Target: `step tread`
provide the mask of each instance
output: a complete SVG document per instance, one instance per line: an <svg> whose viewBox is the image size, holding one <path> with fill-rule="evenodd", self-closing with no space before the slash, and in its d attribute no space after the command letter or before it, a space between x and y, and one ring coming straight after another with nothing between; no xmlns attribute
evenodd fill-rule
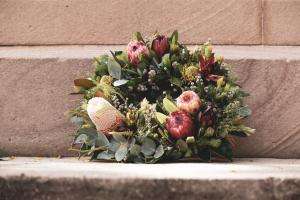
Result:
<svg viewBox="0 0 300 200"><path fill-rule="evenodd" d="M74 58L78 59L87 58L91 58L105 53L109 54L109 50L121 50L125 49L126 45L55 45L51 46L0 46L0 58L22 58L33 59L56 58L69 59ZM300 46L267 46L255 45L251 46L231 45L215 45L214 48L216 53L222 55L228 59L258 59L277 60L281 59L296 60L300 60ZM194 45L188 45L189 49L193 49L197 47Z"/></svg>
<svg viewBox="0 0 300 200"><path fill-rule="evenodd" d="M147 164L131 164L115 163L91 162L86 159L68 158L59 159L55 158L18 157L14 159L9 159L0 162L0 177L7 177L24 175L30 177L59 178L87 178L110 179L171 179L216 180L257 180L273 178L278 179L300 179L300 159L268 159L250 158L236 159L230 163L189 163Z"/></svg>

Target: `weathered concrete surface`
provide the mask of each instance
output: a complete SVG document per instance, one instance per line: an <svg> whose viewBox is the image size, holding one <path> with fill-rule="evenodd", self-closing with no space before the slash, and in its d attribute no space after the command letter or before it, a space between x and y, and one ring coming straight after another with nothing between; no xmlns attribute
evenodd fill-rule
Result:
<svg viewBox="0 0 300 200"><path fill-rule="evenodd" d="M20 199L118 199L299 199L300 191L300 160L249 159L239 159L232 163L216 163L212 164L202 163L161 164L149 165L102 163L87 162L74 159L48 159L18 158L11 161L0 162L0 198L5 200Z"/></svg>
<svg viewBox="0 0 300 200"><path fill-rule="evenodd" d="M263 44L282 45L300 45L300 0L263 0Z"/></svg>
<svg viewBox="0 0 300 200"><path fill-rule="evenodd" d="M45 0L41 1L35 0L0 0L0 45L19 45L23 44L27 45L66 44L123 44L127 43L133 31L140 31L147 35L151 35L156 29L164 33L170 33L177 28L181 36L181 41L186 43L193 44L205 41L209 38L213 38L214 44L261 44L261 0L217 0L213 1L207 0L168 0L160 1L138 0L129 0L125 1L121 0L87 0L83 1L77 0Z"/></svg>
<svg viewBox="0 0 300 200"><path fill-rule="evenodd" d="M116 46L110 47L92 46L74 46L70 47L0 47L0 82L0 119L0 148L11 155L38 156L44 156L71 155L67 150L72 138L74 128L67 120L64 112L73 107L79 102L78 97L71 96L73 79L80 77L85 77L88 72L92 70L91 63L91 57L103 53L107 48L112 49L120 48ZM233 64L242 85L252 95L246 100L253 111L253 116L247 121L250 126L257 129L256 134L248 138L242 139L236 152L236 156L250 157L300 158L300 148L299 144L300 138L300 101L300 47L227 47L216 46L216 52L228 58L228 62Z"/></svg>

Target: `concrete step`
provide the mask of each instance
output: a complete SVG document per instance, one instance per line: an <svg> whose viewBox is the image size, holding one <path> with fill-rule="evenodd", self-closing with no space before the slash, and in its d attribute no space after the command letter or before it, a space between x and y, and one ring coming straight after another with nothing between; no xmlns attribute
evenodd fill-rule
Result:
<svg viewBox="0 0 300 200"><path fill-rule="evenodd" d="M16 158L12 160L0 162L0 199L6 200L21 199L30 199L34 200L55 199L73 200L78 199L142 199L146 200L151 199L229 199L233 200L238 199L263 199L267 200L272 199L299 199L300 195L300 160L260 159L237 159L232 163L184 163L162 164L147 165L143 164L121 164L111 163L89 162L85 160L79 160L72 158L63 159L47 158Z"/></svg>
<svg viewBox="0 0 300 200"><path fill-rule="evenodd" d="M24 156L68 156L73 155L67 150L72 140L72 136L75 127L69 123L64 113L75 106L79 101L79 97L69 95L73 89L73 79L86 76L92 70L91 63L92 57L104 53L108 53L108 49L124 49L124 46L85 46L78 46L0 47L0 138L0 149L11 155ZM239 147L234 154L239 157L300 158L300 120L300 47L269 46L215 46L216 54L224 55L227 62L235 66L234 70L238 76L241 84L246 91L250 92L251 96L247 98L247 102L253 111L253 116L246 122L258 131L253 136L239 140Z"/></svg>
<svg viewBox="0 0 300 200"><path fill-rule="evenodd" d="M178 28L183 43L195 44L200 43L212 38L215 44L255 44L300 45L300 17L299 13L300 7L300 1L296 0L232 0L228 1L220 0L166 0L153 2L148 0L110 0L87 0L83 1L73 0L45 0L41 1L33 0L2 0L0 6L0 45L34 45L57 44L127 44L131 32L138 31L150 35L157 29L163 33L169 33Z"/></svg>

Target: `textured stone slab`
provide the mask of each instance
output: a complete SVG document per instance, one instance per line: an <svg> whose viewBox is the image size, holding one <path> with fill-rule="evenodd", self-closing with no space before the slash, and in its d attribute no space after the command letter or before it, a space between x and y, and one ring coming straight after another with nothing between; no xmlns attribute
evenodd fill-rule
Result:
<svg viewBox="0 0 300 200"><path fill-rule="evenodd" d="M300 0L263 0L263 44L280 45L300 45Z"/></svg>
<svg viewBox="0 0 300 200"><path fill-rule="evenodd" d="M2 161L0 167L0 199L97 199L295 199L299 198L300 192L300 160L253 159L238 159L233 163L187 163L147 165L141 164L123 164L91 162L74 159L17 158L9 161Z"/></svg>
<svg viewBox="0 0 300 200"><path fill-rule="evenodd" d="M213 1L207 0L168 0L160 1L138 0L129 0L125 1L121 0L84 0L86 1L74 0L1 0L0 7L0 45L17 45L24 44L28 45L49 44L123 44L128 42L130 35L133 31L140 31L148 35L152 34L156 29L164 33L169 33L178 28L183 42L193 44L205 41L211 37L216 44L261 44L261 4L260 0L217 0Z"/></svg>
<svg viewBox="0 0 300 200"><path fill-rule="evenodd" d="M70 155L67 149L71 141L74 128L66 119L65 112L79 102L78 97L68 95L72 90L72 80L77 77L84 77L91 69L91 57L107 51L107 45L103 48L94 46L74 46L70 47L0 47L0 82L0 119L0 148L12 155L39 156L47 156ZM248 120L248 124L257 130L256 134L248 138L240 140L240 145L235 154L241 157L266 157L289 158L300 158L300 148L299 144L300 138L300 101L300 51L299 47L227 47L217 46L215 51L228 58L228 62L236 66L234 69L238 76L243 87L252 94L246 101L253 110L253 116ZM109 49L119 48L115 46Z"/></svg>

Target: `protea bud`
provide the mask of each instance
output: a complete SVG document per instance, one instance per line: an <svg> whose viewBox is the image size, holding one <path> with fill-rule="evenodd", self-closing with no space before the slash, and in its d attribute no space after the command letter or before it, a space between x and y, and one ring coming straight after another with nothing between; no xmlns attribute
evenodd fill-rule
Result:
<svg viewBox="0 0 300 200"><path fill-rule="evenodd" d="M181 110L183 110L189 113L193 114L197 112L201 106L201 101L198 95L193 91L184 91L177 99L177 107Z"/></svg>
<svg viewBox="0 0 300 200"><path fill-rule="evenodd" d="M100 131L104 133L106 133L115 129L121 124L124 118L122 114L107 101L104 98L100 97L94 97L88 101L87 108L87 112L90 118L95 125L98 131Z"/></svg>
<svg viewBox="0 0 300 200"><path fill-rule="evenodd" d="M159 35L153 40L152 44L152 48L156 54L160 57L161 57L168 51L169 47L168 38L163 35Z"/></svg>
<svg viewBox="0 0 300 200"><path fill-rule="evenodd" d="M198 116L198 119L202 127L203 126L207 126L205 127L212 126L214 122L214 117L215 119L214 115L213 110L211 106L209 106L204 112L200 112Z"/></svg>
<svg viewBox="0 0 300 200"><path fill-rule="evenodd" d="M149 51L147 47L143 42L139 41L132 41L128 44L127 48L127 52L128 58L131 64L136 65L138 65L141 60L140 60L143 55L145 55L143 56L149 55Z"/></svg>
<svg viewBox="0 0 300 200"><path fill-rule="evenodd" d="M183 111L174 111L176 112L172 112L166 121L166 128L171 136L175 139L186 138L184 137L192 136L194 133L193 122L190 115L187 112Z"/></svg>

